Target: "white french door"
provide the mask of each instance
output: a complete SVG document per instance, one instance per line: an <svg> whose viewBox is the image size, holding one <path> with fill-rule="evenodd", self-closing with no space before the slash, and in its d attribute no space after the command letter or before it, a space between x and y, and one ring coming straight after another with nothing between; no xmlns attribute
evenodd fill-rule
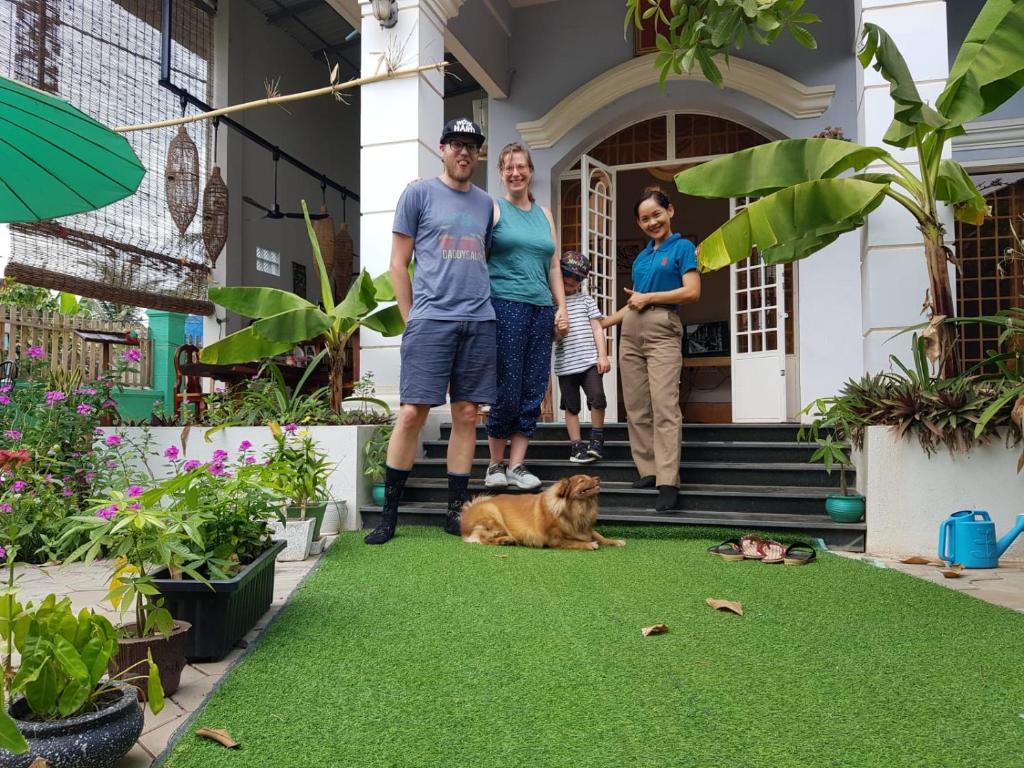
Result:
<svg viewBox="0 0 1024 768"><path fill-rule="evenodd" d="M785 265L765 265L756 249L747 260L730 265L730 305L732 416L734 422L781 422L787 420L787 374L785 278ZM730 219L755 199L751 198L732 198L730 209Z"/></svg>

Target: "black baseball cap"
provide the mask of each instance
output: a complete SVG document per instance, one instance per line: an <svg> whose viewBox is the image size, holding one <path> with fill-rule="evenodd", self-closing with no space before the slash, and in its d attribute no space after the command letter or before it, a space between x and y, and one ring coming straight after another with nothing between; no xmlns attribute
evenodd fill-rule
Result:
<svg viewBox="0 0 1024 768"><path fill-rule="evenodd" d="M469 140L470 139L475 140L478 147L482 146L485 140L481 127L473 121L466 118L457 118L447 122L444 127L441 136L440 143L444 144L453 138Z"/></svg>

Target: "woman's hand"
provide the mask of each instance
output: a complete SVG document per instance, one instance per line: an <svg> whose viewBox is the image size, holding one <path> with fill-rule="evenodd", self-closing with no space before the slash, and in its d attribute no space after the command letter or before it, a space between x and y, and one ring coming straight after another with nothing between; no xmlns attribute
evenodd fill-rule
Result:
<svg viewBox="0 0 1024 768"><path fill-rule="evenodd" d="M652 303L652 295L633 291L631 288L624 289L628 296L627 306L631 309L637 311L641 311L646 307Z"/></svg>
<svg viewBox="0 0 1024 768"><path fill-rule="evenodd" d="M555 318L555 326L556 332L559 332L563 335L567 333L569 329L568 319L566 310L561 308L556 311Z"/></svg>

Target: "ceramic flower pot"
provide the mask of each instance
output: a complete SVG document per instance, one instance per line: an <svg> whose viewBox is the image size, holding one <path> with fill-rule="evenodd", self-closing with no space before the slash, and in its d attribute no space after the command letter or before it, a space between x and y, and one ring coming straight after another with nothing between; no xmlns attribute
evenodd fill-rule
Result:
<svg viewBox="0 0 1024 768"><path fill-rule="evenodd" d="M315 521L309 517L304 520L288 520L284 524L278 521L270 523L274 539L283 539L286 543L285 548L277 558L281 561L296 561L306 559L309 555L313 537Z"/></svg>
<svg viewBox="0 0 1024 768"><path fill-rule="evenodd" d="M374 505L383 507L385 500L385 485L380 482L372 484L371 495Z"/></svg>
<svg viewBox="0 0 1024 768"><path fill-rule="evenodd" d="M313 540L319 539L321 535L321 530L327 506L326 501L308 503L305 508L305 518L314 520L314 527ZM301 519L302 515L302 507L298 505L289 505L287 508L287 516L290 520Z"/></svg>
<svg viewBox="0 0 1024 768"><path fill-rule="evenodd" d="M860 521L865 513L865 497L858 494L845 496L841 495L829 495L826 500L826 512L833 521L843 523L855 523Z"/></svg>

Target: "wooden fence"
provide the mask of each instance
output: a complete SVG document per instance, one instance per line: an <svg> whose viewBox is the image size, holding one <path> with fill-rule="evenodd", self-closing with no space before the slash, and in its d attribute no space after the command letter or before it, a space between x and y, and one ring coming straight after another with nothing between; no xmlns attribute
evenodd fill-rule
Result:
<svg viewBox="0 0 1024 768"><path fill-rule="evenodd" d="M0 306L0 328L2 332L2 358L25 362L29 346L38 346L43 348L51 369L81 370L84 382L94 380L105 370L104 362L115 364L126 350L134 347L114 343L108 344L85 340L76 334L75 330L114 333L124 333L135 331L139 339L140 361L135 365L137 372L125 374L121 384L134 387L150 387L152 382L152 344L147 327L96 319L88 319L35 310Z"/></svg>

